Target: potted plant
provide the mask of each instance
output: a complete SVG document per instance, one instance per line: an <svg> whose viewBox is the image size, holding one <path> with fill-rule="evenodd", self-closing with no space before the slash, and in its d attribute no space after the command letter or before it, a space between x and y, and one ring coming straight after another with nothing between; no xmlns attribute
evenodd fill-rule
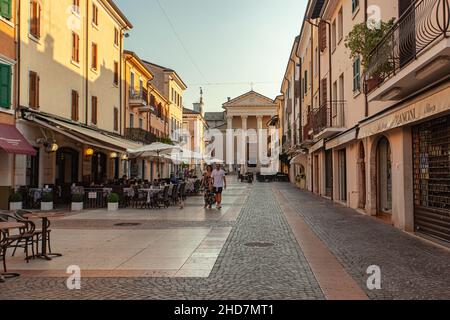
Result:
<svg viewBox="0 0 450 320"><path fill-rule="evenodd" d="M79 194L73 194L72 197L71 207L71 211L82 211L83 209L83 204L84 200L83 195Z"/></svg>
<svg viewBox="0 0 450 320"><path fill-rule="evenodd" d="M117 211L119 206L119 198L118 194L114 193L112 193L108 195L107 199L108 207L108 211Z"/></svg>
<svg viewBox="0 0 450 320"><path fill-rule="evenodd" d="M296 175L296 183L297 187L301 189L305 189L306 187L306 175L303 173Z"/></svg>
<svg viewBox="0 0 450 320"><path fill-rule="evenodd" d="M41 203L41 211L49 211L53 210L53 194L48 192L44 192L42 196Z"/></svg>
<svg viewBox="0 0 450 320"><path fill-rule="evenodd" d="M16 192L12 194L9 199L10 206L10 210L12 211L21 210L22 208L23 197L21 193L17 192Z"/></svg>
<svg viewBox="0 0 450 320"><path fill-rule="evenodd" d="M365 23L356 24L348 35L345 40L345 47L350 50L350 58L353 60L357 58L361 58L361 63L362 71L365 75L366 91L369 92L377 86L386 78L391 75L394 69L394 57L392 57L393 47L394 43L386 43L386 45L381 47L380 50L385 51L378 55L378 60L370 66L373 67L369 70L370 59L372 52L376 47L385 37L395 23L395 19L394 18L386 22L381 21L378 25Z"/></svg>

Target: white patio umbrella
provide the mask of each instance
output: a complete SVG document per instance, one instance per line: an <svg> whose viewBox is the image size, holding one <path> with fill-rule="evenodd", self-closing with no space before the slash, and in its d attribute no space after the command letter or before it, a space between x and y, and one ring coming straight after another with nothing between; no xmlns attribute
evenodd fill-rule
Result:
<svg viewBox="0 0 450 320"><path fill-rule="evenodd" d="M210 164L224 164L224 161L220 159L209 157L204 157L205 162L209 165Z"/></svg>
<svg viewBox="0 0 450 320"><path fill-rule="evenodd" d="M137 149L130 149L127 151L131 156L144 158L147 157L157 157L158 161L158 176L160 176L160 169L159 160L161 156L162 155L166 155L174 151L174 150L178 150L181 148L180 147L173 145L166 144L159 142L154 143L149 145L146 145Z"/></svg>

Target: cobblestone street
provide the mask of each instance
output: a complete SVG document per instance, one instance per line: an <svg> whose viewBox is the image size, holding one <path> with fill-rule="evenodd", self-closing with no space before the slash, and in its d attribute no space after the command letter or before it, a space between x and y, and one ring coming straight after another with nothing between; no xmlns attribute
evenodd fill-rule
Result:
<svg viewBox="0 0 450 320"><path fill-rule="evenodd" d="M328 292L337 292L337 296L345 291L355 291L355 298L390 299L421 298L450 298L450 252L397 230L381 222L307 193L303 193L288 184L256 184L250 187L233 183L225 194L225 203L230 206L229 211L240 210L236 220L223 218L200 221L157 219L142 221L139 230L153 231L186 228L216 228L232 227L231 231L208 277L133 277L132 273L111 277L83 277L81 290L70 291L65 286L66 277L23 276L0 285L0 299L233 299L330 299ZM98 220L80 219L62 220L54 227L66 230L84 230L113 229L113 223L105 218L103 226ZM366 290L367 268L371 265L380 265L382 273L382 289L373 291ZM301 233L295 225L288 225L293 218L303 219L316 239L299 243L295 236ZM342 270L349 278L329 279L323 276L330 259L336 259L342 266ZM323 265L314 258L314 253L319 252L317 240L323 248ZM329 283L337 283L336 288L330 288ZM335 269L328 278L334 278ZM353 292L345 292L344 297ZM356 289L353 280L360 288ZM188 210L197 210L192 206ZM200 203L198 210L203 210Z"/></svg>

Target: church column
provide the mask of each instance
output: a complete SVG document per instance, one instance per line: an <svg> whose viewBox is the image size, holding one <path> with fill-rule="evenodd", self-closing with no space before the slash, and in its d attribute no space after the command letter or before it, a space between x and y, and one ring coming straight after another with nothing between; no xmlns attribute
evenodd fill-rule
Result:
<svg viewBox="0 0 450 320"><path fill-rule="evenodd" d="M264 143L262 140L263 134L262 130L263 128L263 117L262 115L258 115L257 118L257 132L258 136L257 138L258 144L258 149L257 147L258 156L257 158L258 160L257 166L259 173L261 169L261 161L260 157L264 152L260 149L263 148L265 144Z"/></svg>
<svg viewBox="0 0 450 320"><path fill-rule="evenodd" d="M242 174L247 172L247 125L248 117L247 115L243 115L241 116L242 122L242 127L241 125L242 130L241 145L241 154L243 161L244 159L244 164L241 165L241 170Z"/></svg>
<svg viewBox="0 0 450 320"><path fill-rule="evenodd" d="M229 172L234 172L234 167L235 160L234 162L235 157L234 152L234 146L233 139L234 141L233 122L233 116L229 115L227 115L227 131L225 139L226 139L226 151L224 156L224 160L228 161Z"/></svg>

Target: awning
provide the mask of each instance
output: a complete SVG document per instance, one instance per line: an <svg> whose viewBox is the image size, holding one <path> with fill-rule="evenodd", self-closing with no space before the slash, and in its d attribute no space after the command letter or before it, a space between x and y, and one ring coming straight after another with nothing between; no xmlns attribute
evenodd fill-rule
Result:
<svg viewBox="0 0 450 320"><path fill-rule="evenodd" d="M19 132L15 126L11 125L4 124L0 124L0 148L4 150L5 152L13 154L32 155L32 156L36 155L36 151L28 142L23 135Z"/></svg>
<svg viewBox="0 0 450 320"><path fill-rule="evenodd" d="M335 148L337 148L357 139L357 128L353 128L333 138L325 143L325 149L328 150Z"/></svg>
<svg viewBox="0 0 450 320"><path fill-rule="evenodd" d="M130 149L136 149L142 147L142 145L135 142L110 135L99 131L74 124L65 122L41 115L35 115L33 121L47 128L52 129L60 133L85 144L118 152L125 152Z"/></svg>

